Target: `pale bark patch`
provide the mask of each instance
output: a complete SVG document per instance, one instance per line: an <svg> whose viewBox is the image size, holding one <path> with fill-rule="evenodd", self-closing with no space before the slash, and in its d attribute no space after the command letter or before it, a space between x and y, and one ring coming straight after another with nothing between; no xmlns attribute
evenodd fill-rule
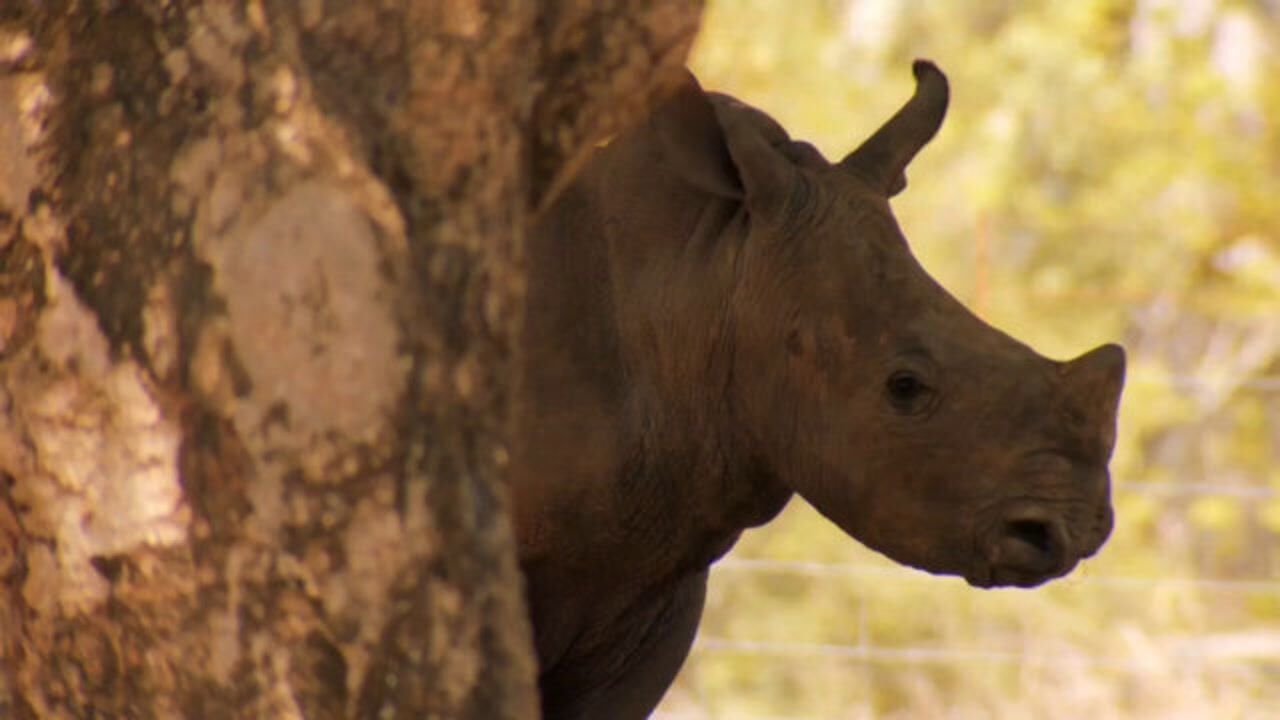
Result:
<svg viewBox="0 0 1280 720"><path fill-rule="evenodd" d="M245 65L241 60L241 49L250 32L236 21L233 8L229 5L219 4L207 4L191 10L192 31L187 44L195 60L205 67L230 88L238 88L246 81Z"/></svg>
<svg viewBox="0 0 1280 720"><path fill-rule="evenodd" d="M169 377L176 371L179 348L178 329L178 314L171 284L166 276L161 278L149 291L146 303L143 308L143 347L156 375L160 377Z"/></svg>
<svg viewBox="0 0 1280 720"><path fill-rule="evenodd" d="M356 628L354 640L340 645L346 663L348 687L358 687L367 670L369 657L377 645L391 615L388 599L395 584L411 567L423 565L431 549L438 541L434 529L414 526L415 517L425 515L421 506L403 516L396 511L390 484L382 484L372 496L359 502L343 534L345 565L341 572L324 574L322 597L327 616L337 619L339 625L349 625Z"/></svg>
<svg viewBox="0 0 1280 720"><path fill-rule="evenodd" d="M68 615L88 611L106 599L108 585L91 563L95 558L122 555L146 546L177 546L185 543L190 519L178 480L177 458L181 432L172 419L161 412L142 369L133 361L113 363L94 315L79 302L67 281L50 271L48 304L41 318L36 349L44 361L28 358L27 382L21 386L15 427L5 429L23 438L21 443L5 444L0 467L29 467L25 482L15 486L15 497L27 508L22 524L32 535L50 544L33 544L27 560L31 570L23 594L32 607L43 613L59 610ZM47 362L52 371L37 368Z"/></svg>
<svg viewBox="0 0 1280 720"><path fill-rule="evenodd" d="M34 42L28 33L18 30L5 29L0 31L0 65L9 65L17 63L26 58L34 46Z"/></svg>
<svg viewBox="0 0 1280 720"><path fill-rule="evenodd" d="M19 109L22 105L22 96L30 91L35 79L34 73L26 76L11 76L0 79L0 148L5 154L7 161L0 163L0 208L8 208L14 211L24 208L27 203L27 196L36 180L35 165L27 151L31 132Z"/></svg>
<svg viewBox="0 0 1280 720"><path fill-rule="evenodd" d="M226 301L229 339L253 387L232 416L242 438L263 437L267 425L274 422L270 444L280 449L301 450L332 436L358 441L374 441L386 425L390 411L403 389L406 365L397 351L399 336L393 314L394 292L380 274L373 227L341 189L318 182L306 182L277 200L261 217L226 234L198 244L197 250L214 268L215 289Z"/></svg>

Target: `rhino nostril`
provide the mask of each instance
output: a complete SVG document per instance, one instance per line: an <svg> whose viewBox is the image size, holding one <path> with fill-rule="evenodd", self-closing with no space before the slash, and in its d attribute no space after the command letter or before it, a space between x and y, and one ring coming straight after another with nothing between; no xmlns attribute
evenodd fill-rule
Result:
<svg viewBox="0 0 1280 720"><path fill-rule="evenodd" d="M1078 544L1063 518L1053 509L1037 503L1019 503L1011 507L1006 506L997 521L989 525L982 547L982 564L975 569L976 584L982 587L1005 586L1033 587L1065 573L1073 567L1080 558Z"/></svg>
<svg viewBox="0 0 1280 720"><path fill-rule="evenodd" d="M1026 586L1037 584L1059 573L1067 567L1068 544L1063 528L1052 520L1022 517L1004 521L998 530L989 560L994 570L1008 574L1008 583Z"/></svg>
<svg viewBox="0 0 1280 720"><path fill-rule="evenodd" d="M1029 545L1037 551L1046 555L1051 553L1053 549L1053 540L1050 528L1047 523L1036 520L1018 520L1008 522L1006 526L1006 535Z"/></svg>

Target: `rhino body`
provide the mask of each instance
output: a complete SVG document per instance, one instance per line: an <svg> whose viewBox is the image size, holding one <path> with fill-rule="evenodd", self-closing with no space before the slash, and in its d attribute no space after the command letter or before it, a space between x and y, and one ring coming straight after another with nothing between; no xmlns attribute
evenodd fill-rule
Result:
<svg viewBox="0 0 1280 720"><path fill-rule="evenodd" d="M732 546L744 529L767 522L797 492L854 538L901 563L935 573L963 575L973 586L1032 586L1064 574L1100 547L1112 528L1108 471L1125 358L1117 346L1104 346L1067 363L1048 360L976 318L930 278L912 257L887 201L904 186L904 167L939 128L947 103L947 81L931 63L916 62L917 94L885 125L841 163L829 163L758 110L701 90L692 77L644 123L602 148L536 226L529 245L529 295L512 479L517 540L538 658L543 715L550 720L645 717L657 704L685 658L698 626L709 566Z"/></svg>

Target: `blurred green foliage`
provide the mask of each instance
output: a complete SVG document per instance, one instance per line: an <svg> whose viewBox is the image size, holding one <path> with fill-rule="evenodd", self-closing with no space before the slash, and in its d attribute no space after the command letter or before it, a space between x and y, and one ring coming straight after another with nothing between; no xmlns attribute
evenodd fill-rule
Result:
<svg viewBox="0 0 1280 720"><path fill-rule="evenodd" d="M703 84L756 104L831 157L842 156L885 120L911 92L910 59L929 56L948 73L954 94L948 123L908 171L910 186L893 204L918 256L938 279L989 321L1052 356L1067 357L1105 341L1122 339L1131 356L1114 471L1118 520L1111 543L1073 576L1033 592L971 590L960 580L935 578L896 568L844 536L798 500L771 526L751 533L715 573L698 646L662 709L668 714L718 718L1023 717L1264 718L1280 710L1280 360L1280 3L1273 0L1050 0L914 3L903 0L712 0L692 63Z"/></svg>

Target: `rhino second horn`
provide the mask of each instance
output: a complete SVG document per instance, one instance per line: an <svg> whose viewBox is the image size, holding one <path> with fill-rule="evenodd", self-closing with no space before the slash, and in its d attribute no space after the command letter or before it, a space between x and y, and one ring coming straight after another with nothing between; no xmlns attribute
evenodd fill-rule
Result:
<svg viewBox="0 0 1280 720"><path fill-rule="evenodd" d="M914 95L898 112L869 138L840 162L840 167L865 180L888 196L894 196L906 186L905 168L919 151L936 135L944 119L949 101L949 87L946 77L933 63L926 60L916 60L913 64L913 73L917 83Z"/></svg>
<svg viewBox="0 0 1280 720"><path fill-rule="evenodd" d="M1123 348L1115 344L1105 344L1063 364L1062 372L1074 382L1094 390L1104 404L1110 405L1107 411L1114 410L1124 380L1126 360Z"/></svg>
<svg viewBox="0 0 1280 720"><path fill-rule="evenodd" d="M1068 391L1075 399L1076 406L1083 410L1086 418L1103 428L1102 442L1109 452L1115 441L1116 414L1124 382L1126 363L1124 350L1116 344L1106 344L1060 365L1060 371L1067 384Z"/></svg>

